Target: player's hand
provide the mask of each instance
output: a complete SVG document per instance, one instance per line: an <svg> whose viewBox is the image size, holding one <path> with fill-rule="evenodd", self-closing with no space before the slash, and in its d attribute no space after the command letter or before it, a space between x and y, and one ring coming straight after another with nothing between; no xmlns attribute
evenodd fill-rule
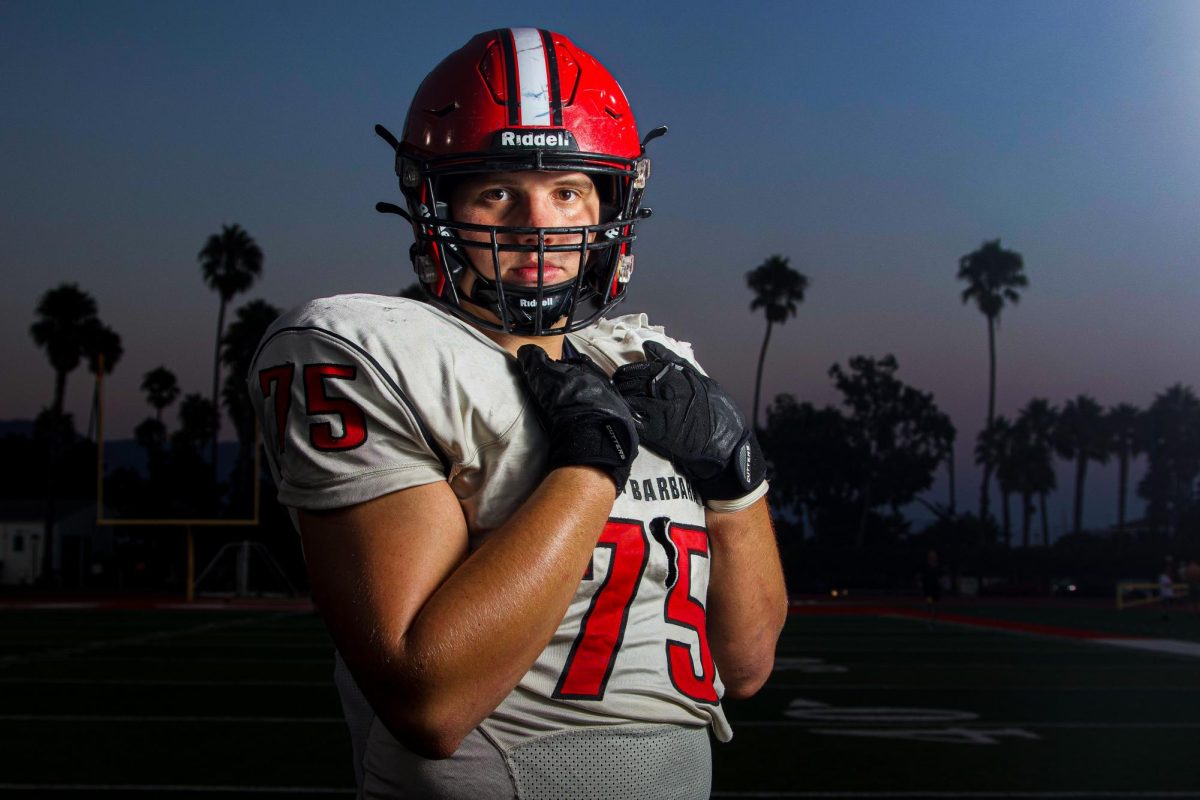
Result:
<svg viewBox="0 0 1200 800"><path fill-rule="evenodd" d="M705 501L741 498L756 489L765 479L765 465L759 446L749 425L731 398L716 382L704 375L688 361L656 342L647 342L644 347L647 360L618 367L613 376L613 383L633 411L638 432L642 443L671 459L693 484Z"/></svg>
<svg viewBox="0 0 1200 800"><path fill-rule="evenodd" d="M543 424L550 436L550 469L570 465L585 465L600 468L611 475L619 495L625 487L638 446L638 437L631 411L616 391L607 375L583 354L559 361L551 360L541 346L525 345L518 350L517 357L527 387L534 400Z"/></svg>

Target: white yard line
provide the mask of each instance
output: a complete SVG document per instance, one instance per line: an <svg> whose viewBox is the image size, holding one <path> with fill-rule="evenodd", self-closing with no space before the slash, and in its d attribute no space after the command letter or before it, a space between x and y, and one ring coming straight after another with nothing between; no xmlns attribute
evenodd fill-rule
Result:
<svg viewBox="0 0 1200 800"><path fill-rule="evenodd" d="M1092 639L1092 641L1109 645L1185 656L1200 657L1200 643L1178 640L1150 638L1114 638L1112 639Z"/></svg>
<svg viewBox="0 0 1200 800"><path fill-rule="evenodd" d="M211 622L184 628L175 628L150 632L122 638L92 641L68 647L50 649L0 657L0 667L37 661L63 659L124 646L141 644L206 631L246 626L282 616L293 616L304 612L292 611L269 615L258 615L225 621Z"/></svg>
<svg viewBox="0 0 1200 800"><path fill-rule="evenodd" d="M221 724L236 723L285 724L332 724L345 725L345 720L341 717L238 716L155 715L80 715L58 714L0 714L0 722L52 722L89 723L189 723L217 723Z"/></svg>
<svg viewBox="0 0 1200 800"><path fill-rule="evenodd" d="M803 798L807 800L891 800L899 798L911 798L918 800L925 798L940 798L972 800L1008 799L1027 800L1069 800L1073 798L1117 798L1190 800L1200 798L1200 791L1128 791L1063 790L1059 791L842 791L762 792L714 791L711 796L715 798Z"/></svg>
<svg viewBox="0 0 1200 800"><path fill-rule="evenodd" d="M1006 627L989 625L989 620L981 618L978 623L959 619L949 620L940 618L935 621L935 626L955 627L1006 633L1056 641L1086 643L1128 648L1177 655L1200 657L1200 643L1187 641L1144 637L1073 637L1042 630L1023 630L1018 627ZM904 614L885 614L879 615L891 619L904 619L923 624L927 623L926 618Z"/></svg>
<svg viewBox="0 0 1200 800"><path fill-rule="evenodd" d="M995 728L1076 729L1200 729L1200 722L1060 722L1022 721L972 722L954 721L954 727L986 730ZM802 727L812 729L819 724L811 720L797 720L745 721L731 720L733 728L771 727ZM820 721L819 726L823 728L838 727L850 729L873 725L878 726L879 722L847 722L843 723Z"/></svg>
<svg viewBox="0 0 1200 800"><path fill-rule="evenodd" d="M823 692L866 691L878 691L926 694L933 693L941 695L951 691L977 693L1009 693L1021 691L1066 693L1070 692L1089 693L1122 693L1130 691L1182 692L1198 692L1200 687L1194 686L1165 686L1160 684L1086 687L1087 686L1025 685L972 687L956 686L953 690L949 689L907 684L848 684L816 683L779 683L773 682L764 686L761 691L819 691ZM0 679L0 683L4 683L6 679Z"/></svg>
<svg viewBox="0 0 1200 800"><path fill-rule="evenodd" d="M68 791L91 792L103 791L120 792L190 792L213 793L264 793L290 795L331 794L353 796L355 792L354 788L340 787L272 786L197 785L177 784L40 784L0 783L0 791Z"/></svg>
<svg viewBox="0 0 1200 800"><path fill-rule="evenodd" d="M0 677L0 685L6 685L120 686L204 687L309 688L325 688L334 686L332 679L319 681L277 680L189 680L185 679L171 680L158 679L90 678L77 679L71 678Z"/></svg>

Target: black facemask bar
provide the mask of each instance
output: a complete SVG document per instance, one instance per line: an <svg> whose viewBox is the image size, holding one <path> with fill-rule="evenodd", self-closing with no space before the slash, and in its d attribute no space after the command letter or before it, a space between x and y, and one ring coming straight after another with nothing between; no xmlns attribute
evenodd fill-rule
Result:
<svg viewBox="0 0 1200 800"><path fill-rule="evenodd" d="M628 251L636 236L628 219L587 226L545 228L477 225L432 216L416 221L418 270L442 267L447 278L437 286L437 274L421 275L422 281L433 285L433 301L459 311L483 328L527 335L554 335L580 329L592 323L602 312L622 301L632 269L632 256ZM538 284L518 287L495 279L500 273L501 252L537 254ZM545 283L546 254L575 253L575 276L569 280L553 284ZM485 251L491 263L490 276L481 271L468 251ZM474 277L469 295L463 296L460 285L464 270L469 270ZM493 313L500 323L462 306L464 300ZM467 238L468 233L484 234L486 240ZM519 243L500 240L518 238L537 240Z"/></svg>

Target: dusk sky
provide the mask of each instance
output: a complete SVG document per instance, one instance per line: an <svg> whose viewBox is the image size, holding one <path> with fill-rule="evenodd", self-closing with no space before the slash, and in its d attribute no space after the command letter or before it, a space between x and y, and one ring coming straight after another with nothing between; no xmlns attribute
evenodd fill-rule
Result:
<svg viewBox="0 0 1200 800"><path fill-rule="evenodd" d="M640 230L635 277L623 311L645 311L675 337L691 341L705 367L749 407L765 320L750 310L744 274L774 252L786 255L812 282L797 316L774 330L763 395L789 392L819 405L837 400L825 371L855 354L897 355L902 380L932 393L959 429L959 506L975 509L979 482L969 454L986 412L987 368L985 319L959 300L958 258L994 237L1023 255L1030 287L1002 316L998 339L998 412L1011 416L1034 395L1059 404L1083 391L1107 406L1126 401L1144 407L1174 382L1200 387L1200 2L909 2L581 4L14 2L0 3L0 186L0 257L7 290L0 297L4 381L0 419L31 418L52 399L53 373L27 333L39 295L62 282L76 282L98 300L100 318L121 334L126 352L108 386L109 437L127 437L149 410L137 388L145 372L161 364L176 372L186 392L208 392L218 299L202 282L196 253L221 224L241 224L265 251L264 278L232 306L260 297L285 309L313 296L356 291L394 293L412 281L406 226L373 210L376 200L400 201L388 148L371 130L377 121L398 132L414 90L431 67L482 29L522 25L560 30L603 61L626 89L642 131L667 123L671 133L649 146L654 166L646 200L656 213ZM1098 526L1115 522L1114 467L1091 467L1086 523ZM69 378L68 410L85 426L91 386L82 367ZM1071 472L1063 468L1050 523L1061 530L1070 504Z"/></svg>

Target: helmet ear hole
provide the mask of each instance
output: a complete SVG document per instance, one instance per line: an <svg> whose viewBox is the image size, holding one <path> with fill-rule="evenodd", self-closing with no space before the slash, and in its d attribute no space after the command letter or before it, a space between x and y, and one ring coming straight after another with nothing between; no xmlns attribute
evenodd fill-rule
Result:
<svg viewBox="0 0 1200 800"><path fill-rule="evenodd" d="M464 176L458 175L440 176L435 182L434 187L435 211L437 216L446 219L452 218L451 205L458 190L464 180Z"/></svg>
<svg viewBox="0 0 1200 800"><path fill-rule="evenodd" d="M617 176L594 174L590 176L599 194L601 209L601 222L611 221L621 209L620 195Z"/></svg>

